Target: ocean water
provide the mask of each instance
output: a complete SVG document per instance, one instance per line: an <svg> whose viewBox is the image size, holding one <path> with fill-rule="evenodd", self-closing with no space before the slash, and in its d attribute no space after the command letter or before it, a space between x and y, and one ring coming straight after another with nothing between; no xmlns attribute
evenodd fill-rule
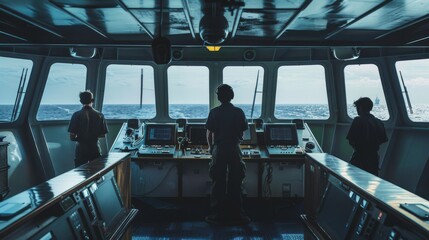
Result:
<svg viewBox="0 0 429 240"><path fill-rule="evenodd" d="M279 119L292 119L296 118L307 119L328 119L330 115L328 105L318 104L302 104L286 105L276 105L274 111L274 116ZM147 119L151 119L155 117L156 113L155 105L143 105L141 109L138 104L108 104L103 106L102 112L107 119L127 119L132 118ZM82 108L80 104L64 104L60 105L41 105L36 118L39 120L69 120L74 112ZM199 104L173 104L169 106L169 116L174 119L180 118L197 119L203 119L207 118L210 109L207 105ZM413 114L409 114L411 121L422 122L429 122L429 105L417 105L413 107ZM0 121L7 122L11 121L11 114L13 109L13 105L0 105ZM389 119L389 113L387 107L383 105L374 106L373 114L383 120ZM246 115L250 120L251 110L251 104L237 104L236 106L242 108ZM261 105L255 105L253 114L253 118L258 118L261 114ZM351 104L348 108L348 112L350 116L356 116L356 110Z"/></svg>

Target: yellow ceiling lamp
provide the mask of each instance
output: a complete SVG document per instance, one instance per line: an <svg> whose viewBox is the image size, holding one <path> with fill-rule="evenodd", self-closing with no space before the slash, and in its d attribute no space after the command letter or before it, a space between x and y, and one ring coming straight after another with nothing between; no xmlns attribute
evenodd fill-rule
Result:
<svg viewBox="0 0 429 240"><path fill-rule="evenodd" d="M221 46L206 46L207 49L211 52L216 52L220 50L221 48Z"/></svg>

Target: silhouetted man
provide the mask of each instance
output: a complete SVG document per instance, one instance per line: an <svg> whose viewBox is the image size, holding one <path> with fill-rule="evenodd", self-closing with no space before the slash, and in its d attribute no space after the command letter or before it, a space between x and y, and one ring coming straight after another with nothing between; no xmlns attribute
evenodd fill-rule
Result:
<svg viewBox="0 0 429 240"><path fill-rule="evenodd" d="M242 155L240 147L240 141L242 140L243 132L248 128L248 124L244 112L239 108L230 103L234 96L233 90L229 85L223 84L217 88L216 94L221 105L212 109L210 112L205 126L207 130L207 140L212 157L210 164L209 173L212 183L211 197L210 202L212 214L206 217L206 222L217 224L246 224L250 222L250 218L246 216L242 207L242 183L245 176L246 169L245 164L242 160Z"/></svg>
<svg viewBox="0 0 429 240"><path fill-rule="evenodd" d="M80 101L83 105L82 109L73 114L69 126L68 131L70 134L70 140L77 141L75 155L75 167L79 166L95 159L101 156L101 149L99 143L98 138L104 137L108 130L104 115L93 108L92 105L94 100L91 91L87 90L79 93Z"/></svg>
<svg viewBox="0 0 429 240"><path fill-rule="evenodd" d="M379 158L378 151L380 145L388 140L386 134L384 126L381 120L373 116L370 112L372 110L373 104L372 100L367 97L363 97L353 102L359 116L355 117L350 128L346 138L349 140L349 144L354 148L354 152L350 161L350 163L362 169L375 175L378 175L379 167Z"/></svg>

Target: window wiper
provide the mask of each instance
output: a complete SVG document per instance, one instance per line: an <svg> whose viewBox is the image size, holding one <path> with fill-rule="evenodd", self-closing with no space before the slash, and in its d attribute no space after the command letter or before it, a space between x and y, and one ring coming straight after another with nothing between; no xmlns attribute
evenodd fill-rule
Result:
<svg viewBox="0 0 429 240"><path fill-rule="evenodd" d="M413 112L411 103L407 89L405 85L401 71L399 71L402 83L404 90L404 91L406 98L408 106L410 110L410 114L413 114Z"/></svg>

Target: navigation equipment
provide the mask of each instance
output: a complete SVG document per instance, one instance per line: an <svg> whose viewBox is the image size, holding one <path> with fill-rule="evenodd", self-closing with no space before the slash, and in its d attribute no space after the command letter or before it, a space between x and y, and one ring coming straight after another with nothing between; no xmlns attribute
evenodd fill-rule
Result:
<svg viewBox="0 0 429 240"><path fill-rule="evenodd" d="M174 124L167 123L169 124L155 124L149 123L145 125L145 144L148 145L173 145L175 144L177 124L173 123Z"/></svg>
<svg viewBox="0 0 429 240"><path fill-rule="evenodd" d="M330 180L329 181L316 217L319 225L334 239L343 240L341 239L346 239L348 231L356 213L358 207L358 203L350 197L349 191L345 189L339 184ZM342 204L337 204L340 202Z"/></svg>
<svg viewBox="0 0 429 240"><path fill-rule="evenodd" d="M116 226L126 213L126 210L124 206L114 177L113 172L110 172L104 176L106 178L102 182L97 184L97 187L93 194L96 206L98 211L99 217L105 224L106 235L111 235L113 230L116 229Z"/></svg>
<svg viewBox="0 0 429 240"><path fill-rule="evenodd" d="M268 123L264 125L264 131L266 143L266 145L298 145L298 141L296 125L293 123L280 123L282 124L274 123Z"/></svg>
<svg viewBox="0 0 429 240"><path fill-rule="evenodd" d="M208 131L205 128L205 124L197 123L188 123L186 126L186 132L188 139L189 143L192 145L207 145L206 131Z"/></svg>

